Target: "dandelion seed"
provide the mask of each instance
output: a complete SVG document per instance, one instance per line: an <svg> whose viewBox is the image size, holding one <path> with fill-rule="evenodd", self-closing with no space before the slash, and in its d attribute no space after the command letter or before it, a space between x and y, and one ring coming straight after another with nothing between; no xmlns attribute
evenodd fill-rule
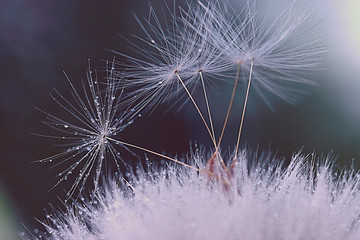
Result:
<svg viewBox="0 0 360 240"><path fill-rule="evenodd" d="M56 91L57 96L52 97L55 102L66 112L71 119L64 120L63 118L44 112L47 116L48 121L44 121L45 124L62 134L62 136L53 136L37 135L59 139L63 139L67 142L61 145L67 148L62 152L46 158L36 161L39 162L48 162L59 161L51 166L54 167L68 163L70 166L58 174L59 180L51 189L68 180L71 175L76 172L75 180L71 187L67 192L65 201L69 200L78 191L78 195L74 198L76 200L81 193L89 177L94 173L94 192L97 191L102 168L103 162L112 159L116 166L118 171L120 171L120 166L118 161L122 161L125 166L128 164L123 160L119 151L116 146L119 146L131 152L129 147L153 154L193 169L199 171L196 167L190 166L182 162L167 156L155 152L150 150L115 138L128 126L134 124L134 118L142 116L134 113L139 111L131 105L131 100L124 96L120 81L115 81L115 71L113 67L106 69L106 82L102 83L98 81L97 71L94 78L89 64L89 69L87 73L87 84L82 83L83 90L82 94L78 91L68 77L67 78L72 91L75 102L75 105ZM125 108L122 101L126 102L127 106Z"/></svg>
<svg viewBox="0 0 360 240"><path fill-rule="evenodd" d="M218 49L228 61L232 64L234 70L241 64L241 75L247 79L250 71L251 63L254 65L253 76L254 81L252 86L270 107L273 107L265 93L264 90L273 94L286 101L293 103L299 99L301 85L308 84L314 84L314 82L303 77L309 71L318 70L322 62L322 56L326 49L321 41L324 39L313 36L319 21L312 21L311 18L314 14L314 6L302 4L296 1L292 1L275 19L260 18L256 12L254 4L249 1L242 10L232 9L227 2L221 3L210 1L203 3L199 1L199 5L204 9L202 13L197 10L191 15L206 14L209 16L201 25L205 26L206 32L198 30L198 33L202 35L206 34L206 38L210 41L213 47ZM198 29L196 24L191 28Z"/></svg>
<svg viewBox="0 0 360 240"><path fill-rule="evenodd" d="M188 9L171 10L167 5L167 9L170 16L170 21L161 19L156 14L154 9L150 7L149 19L144 23L137 16L136 18L147 38L138 37L139 40L146 43L148 38L151 43L148 49L141 48L132 43L137 52L141 54L144 58L136 58L119 53L130 60L130 64L119 63L119 65L125 68L127 76L133 80L128 83L131 85L141 85L140 94L145 95L151 102L147 107L166 101L175 96L183 95L184 91L183 87L177 76L179 75L190 92L194 91L195 87L200 84L199 77L199 70L208 76L221 74L227 69L220 56L218 50L209 45L208 41L185 22L190 22L194 24L200 23L200 20L188 17L184 14Z"/></svg>
<svg viewBox="0 0 360 240"><path fill-rule="evenodd" d="M87 83L82 82L83 91L80 93L66 75L72 91L74 103L64 97L58 91L52 98L70 118L65 120L62 116L58 116L46 113L48 121L44 121L45 124L62 134L62 136L46 136L58 139L64 139L65 143L61 144L67 148L62 152L38 161L39 162L49 162L58 161L53 167L64 164L70 164L66 169L58 174L59 180L54 186L55 187L62 182L67 180L76 170L78 173L73 184L66 194L66 200L72 197L76 191L81 192L92 171L95 175L94 180L94 190L96 191L98 184L103 163L106 159L106 155L111 157L119 169L119 163L122 159L115 146L109 138L115 136L133 122L133 118L130 110L125 108L121 109L117 107L122 100L123 96L120 90L121 88L120 83L113 80L114 70L106 70L106 83L100 83L97 78L97 73L94 77L89 64L89 69L87 73Z"/></svg>

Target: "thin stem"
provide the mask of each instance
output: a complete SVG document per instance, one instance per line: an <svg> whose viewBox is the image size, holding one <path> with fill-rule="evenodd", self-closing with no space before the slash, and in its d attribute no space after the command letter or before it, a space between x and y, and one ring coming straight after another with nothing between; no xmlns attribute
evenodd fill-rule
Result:
<svg viewBox="0 0 360 240"><path fill-rule="evenodd" d="M216 142L216 140L213 124L211 113L210 109L207 95L203 76L202 71L199 71L200 76L202 84L204 95L206 103L208 115L209 117L210 125L214 142Z"/></svg>
<svg viewBox="0 0 360 240"><path fill-rule="evenodd" d="M210 136L212 141L213 141L214 146L216 147L216 143L212 134L200 110L192 96L188 89L182 80L176 70L175 73L177 77L181 83L188 95L195 107L203 122Z"/></svg>
<svg viewBox="0 0 360 240"><path fill-rule="evenodd" d="M247 90L246 92L244 104L242 114L239 130L238 134L236 147L235 151L235 155L234 160L238 159L237 158L237 155L239 146L242 129L244 120L245 113L247 105L249 92L252 78L253 67L254 61L253 59L251 62L249 78L248 83Z"/></svg>
<svg viewBox="0 0 360 240"><path fill-rule="evenodd" d="M152 154L169 160L187 167L197 171L200 172L201 172L201 170L197 168L182 162L175 159L159 153L153 151L136 145L125 142L115 139L108 137L105 138L112 141L113 141L117 143L123 144L123 145L138 149Z"/></svg>
<svg viewBox="0 0 360 240"><path fill-rule="evenodd" d="M237 88L237 84L239 79L241 64L239 64L237 70L236 77L233 90L232 93L231 99L229 104L225 120L223 126L222 130L218 143L216 147L216 152L220 146L222 140L227 124L229 116L232 106L234 100L235 94Z"/></svg>

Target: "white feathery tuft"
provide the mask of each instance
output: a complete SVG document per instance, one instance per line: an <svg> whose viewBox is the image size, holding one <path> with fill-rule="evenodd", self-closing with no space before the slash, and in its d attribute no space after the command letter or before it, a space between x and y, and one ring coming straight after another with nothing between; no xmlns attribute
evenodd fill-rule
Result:
<svg viewBox="0 0 360 240"><path fill-rule="evenodd" d="M117 135L125 128L133 122L135 117L131 108L129 107L120 106L123 100L122 86L119 81L114 81L116 73L113 65L107 67L105 72L106 76L106 83L98 81L98 72L93 73L89 65L86 83L82 82L82 92L79 92L67 76L66 76L72 91L73 100L66 99L62 94L55 90L56 95L51 97L65 113L60 116L53 115L49 113L42 111L47 117L47 121L43 121L44 124L54 129L57 134L52 136L38 135L57 139L62 142L59 145L65 148L62 152L37 161L38 162L49 162L53 164L52 168L63 164L67 167L56 176L60 179L53 187L57 186L61 183L68 180L71 176L75 176L74 182L66 195L66 201L73 197L74 193L81 193L86 183L89 176L94 172L94 190L96 192L103 164L107 156L112 158L119 170L119 162L123 160L115 145L122 145L118 142L112 143L112 137ZM126 149L126 146L121 146Z"/></svg>
<svg viewBox="0 0 360 240"><path fill-rule="evenodd" d="M281 161L267 153L253 162L242 151L232 176L232 186L226 192L220 183L209 180L208 175L200 173L178 166L168 166L165 170L155 169L151 171L139 169L124 182L122 178L110 180L103 190L91 201L78 202L68 207L68 212L49 215L44 223L48 232L41 239L69 239L73 240L92 239L116 240L157 239L211 239L215 240L234 239L264 239L271 240L290 239L294 240L309 239L330 240L334 239L355 240L360 238L360 186L359 175L349 170L337 175L332 161L329 157L319 162L299 154L294 156L289 166L284 168ZM201 166L204 161L195 155L192 160Z"/></svg>
<svg viewBox="0 0 360 240"><path fill-rule="evenodd" d="M145 44L146 48L140 46L131 41L129 41L134 47L134 52L142 57L135 57L116 52L127 59L128 63L118 62L118 67L123 67L125 76L131 80L127 83L130 87L134 86L139 87L139 91L135 91L134 95L143 97L143 110L147 110L161 103L166 102L175 97L185 96L184 85L192 92L201 85L200 76L200 72L209 77L216 77L220 80L229 80L225 77L230 75L226 72L230 71L229 64L224 61L223 55L219 49L213 47L204 34L200 34L194 27L199 28L204 28L201 24L205 22L203 18L208 18L208 16L199 14L195 16L187 15L190 8L198 9L198 6L186 2L187 8L178 8L171 9L168 5L166 8L168 14L162 18L155 14L155 10L150 6L149 19L141 20L135 16L136 19L144 33L146 37L137 37L141 44Z"/></svg>
<svg viewBox="0 0 360 240"><path fill-rule="evenodd" d="M303 85L316 83L305 77L309 71L317 70L321 67L323 53L328 49L323 46L323 38L316 37L315 33L320 20L316 20L313 6L299 3L293 0L275 19L263 17L256 11L256 3L249 2L241 9L234 8L228 1L199 1L195 3L186 3L185 8L173 9L167 8L171 20L160 19L151 7L149 18L143 22L136 18L145 34L146 38L138 37L139 41L147 43L147 48L140 47L134 43L135 51L143 57L134 57L119 53L129 59L129 64L119 63L126 71L127 76L131 79L130 85L142 87L135 94L145 96L144 104L148 109L172 98L179 95L186 95L182 85L179 81L179 75L190 92L202 84L198 72L202 72L205 77L206 84L216 86L218 81L234 82L235 73L239 67L241 76L246 81L249 75L252 61L253 63L253 86L268 105L273 107L265 92L268 92L290 103L296 103L304 92Z"/></svg>
<svg viewBox="0 0 360 240"><path fill-rule="evenodd" d="M273 106L264 92L268 92L290 103L298 102L300 95L304 93L301 89L302 85L315 84L315 82L305 77L309 71L319 70L323 61L321 56L328 50L323 44L323 37L317 37L315 33L321 20L316 19L314 4L304 3L294 0L281 12L274 19L266 16L260 16L256 9L256 2L248 1L242 9L235 9L226 1L199 1L199 7L188 14L194 18L200 15L208 15L201 24L199 28L197 23L188 23L202 36L206 37L209 43L216 49L221 52L226 62L232 65L232 69L241 68L241 74L246 81L249 73L253 61L253 86L268 105Z"/></svg>

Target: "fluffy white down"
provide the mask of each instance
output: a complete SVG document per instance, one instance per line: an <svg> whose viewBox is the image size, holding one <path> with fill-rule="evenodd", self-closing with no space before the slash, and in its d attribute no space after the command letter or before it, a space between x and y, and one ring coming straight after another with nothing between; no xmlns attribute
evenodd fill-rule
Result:
<svg viewBox="0 0 360 240"><path fill-rule="evenodd" d="M128 178L129 182L121 178L116 181L110 181L101 193L97 194L96 200L79 202L69 208L67 213L48 214L46 223L47 233L41 239L87 239L127 239L131 240L142 239L222 239L257 239L261 240L300 239L360 239L360 208L359 175L351 171L337 174L330 160L325 160L321 163L299 154L293 157L289 166L283 167L280 160L265 156L255 164L248 162L249 157L242 153L231 180L232 184L230 190L224 190L222 182L209 181L207 174L180 167L166 167L167 170L157 171L139 170Z"/></svg>

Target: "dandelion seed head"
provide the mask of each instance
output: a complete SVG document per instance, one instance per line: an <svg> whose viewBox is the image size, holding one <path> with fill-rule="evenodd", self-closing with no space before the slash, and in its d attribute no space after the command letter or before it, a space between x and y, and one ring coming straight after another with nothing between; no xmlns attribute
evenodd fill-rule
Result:
<svg viewBox="0 0 360 240"><path fill-rule="evenodd" d="M114 177L98 193L95 200L82 202L68 207L67 214L59 212L49 215L44 224L47 229L46 239L149 239L275 239L358 239L360 235L359 208L359 177L351 170L336 176L331 158L321 160L307 159L303 154L297 154L293 157L289 166L284 167L282 161L267 153L253 155L258 157L253 160L250 153L241 152L233 174L232 195L225 194L220 183L209 181L208 176L177 166L168 166L164 169L155 168L144 170L140 168L134 173L128 174L126 182ZM202 166L204 156L195 154L191 158Z"/></svg>

